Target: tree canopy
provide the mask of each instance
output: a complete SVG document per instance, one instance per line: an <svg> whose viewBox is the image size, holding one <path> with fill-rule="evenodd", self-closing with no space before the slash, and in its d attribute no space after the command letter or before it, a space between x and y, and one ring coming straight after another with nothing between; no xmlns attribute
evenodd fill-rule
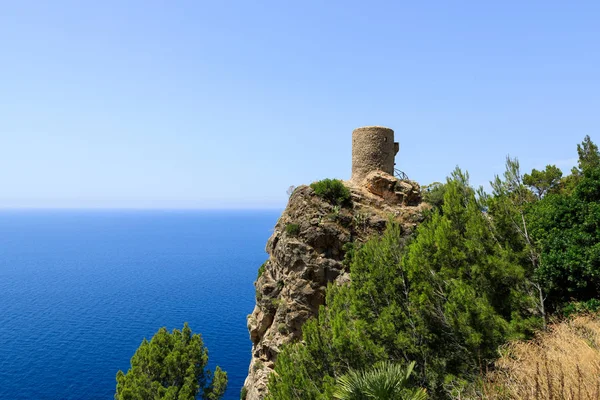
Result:
<svg viewBox="0 0 600 400"><path fill-rule="evenodd" d="M525 174L523 178L523 183L531 188L531 189L540 199L549 192L555 190L560 183L562 176L562 171L557 167L553 165L548 165L544 170L540 171L533 169L531 174Z"/></svg>
<svg viewBox="0 0 600 400"><path fill-rule="evenodd" d="M177 400L192 400L200 398L207 400L219 400L223 395L227 386L227 374L217 366L213 375L206 367L208 362L208 352L199 334L193 334L186 322L182 330L174 329L170 334L165 327L160 328L149 342L145 338L131 359L131 367L126 374L119 370L116 377L117 382L115 400L141 400L154 399Z"/></svg>

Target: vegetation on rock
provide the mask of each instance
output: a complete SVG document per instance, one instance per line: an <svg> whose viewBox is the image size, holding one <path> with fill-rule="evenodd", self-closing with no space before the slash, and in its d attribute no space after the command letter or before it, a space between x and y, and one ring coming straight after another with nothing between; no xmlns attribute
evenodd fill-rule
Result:
<svg viewBox="0 0 600 400"><path fill-rule="evenodd" d="M266 268L267 261L266 261L259 267L258 271L257 278L260 278L264 272Z"/></svg>
<svg viewBox="0 0 600 400"><path fill-rule="evenodd" d="M335 179L329 179L328 178L313 183L309 186L314 190L316 194L334 205L343 206L351 206L351 197L349 189L344 184L341 180Z"/></svg>
<svg viewBox="0 0 600 400"><path fill-rule="evenodd" d="M290 223L286 225L286 233L291 236L296 236L298 235L300 231L300 227L298 224L294 223Z"/></svg>

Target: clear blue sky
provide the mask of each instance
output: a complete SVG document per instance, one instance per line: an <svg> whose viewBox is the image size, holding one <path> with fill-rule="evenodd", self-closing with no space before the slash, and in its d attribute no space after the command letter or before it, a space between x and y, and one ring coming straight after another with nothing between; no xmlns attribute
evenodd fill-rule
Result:
<svg viewBox="0 0 600 400"><path fill-rule="evenodd" d="M600 1L529 1L271 1L24 1L2 1L0 18L0 207L140 207L144 208L285 207L287 187L327 177L350 178L351 130L363 125L384 125L394 129L401 148L396 163L412 178L424 184L444 179L457 164L470 172L474 185L484 184L502 171L505 155L518 156L525 171L554 162L566 171L576 162L576 145L587 134L600 143Z"/></svg>

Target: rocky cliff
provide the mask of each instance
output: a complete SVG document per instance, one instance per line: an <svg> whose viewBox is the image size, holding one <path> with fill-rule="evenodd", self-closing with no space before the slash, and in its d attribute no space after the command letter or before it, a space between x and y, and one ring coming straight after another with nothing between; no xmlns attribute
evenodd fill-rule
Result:
<svg viewBox="0 0 600 400"><path fill-rule="evenodd" d="M382 233L389 219L398 220L409 235L423 218L423 209L427 206L421 203L420 185L411 181L401 181L383 172L377 171L372 173L360 184L344 182L351 192L352 207L342 207L332 204L317 195L310 186L299 186L291 195L287 206L278 221L266 246L269 259L260 267L256 283L256 305L252 314L248 316L248 327L253 345L251 362L244 386L247 400L256 400L264 398L269 375L273 370L275 360L282 345L300 338L302 326L310 317L315 316L324 301L326 288L329 282L347 282L351 279L344 258L352 243L364 242L369 236Z"/></svg>

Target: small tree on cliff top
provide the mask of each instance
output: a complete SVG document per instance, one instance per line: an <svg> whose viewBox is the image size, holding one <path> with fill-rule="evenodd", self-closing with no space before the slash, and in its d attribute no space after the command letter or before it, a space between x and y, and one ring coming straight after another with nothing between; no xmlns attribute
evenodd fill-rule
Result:
<svg viewBox="0 0 600 400"><path fill-rule="evenodd" d="M116 377L117 383L115 399L120 400L140 400L153 399L192 400L200 398L207 400L219 400L223 395L227 386L227 374L217 366L214 375L206 367L208 360L208 352L199 334L193 334L186 322L181 331L175 329L170 334L165 327L160 328L150 341L144 340L131 359L131 367L126 374L119 370Z"/></svg>

